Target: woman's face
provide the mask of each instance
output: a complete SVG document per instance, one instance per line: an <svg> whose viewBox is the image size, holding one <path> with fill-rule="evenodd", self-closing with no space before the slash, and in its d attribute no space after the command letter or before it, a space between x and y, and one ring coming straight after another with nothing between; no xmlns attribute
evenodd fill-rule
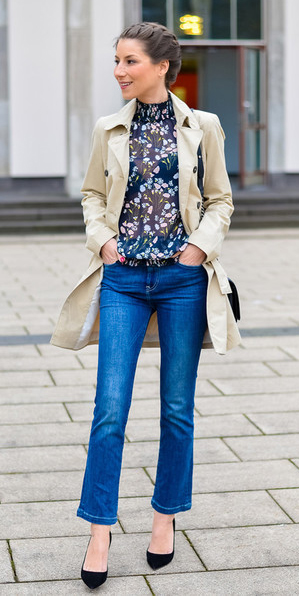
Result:
<svg viewBox="0 0 299 596"><path fill-rule="evenodd" d="M114 75L121 87L123 98L127 100L136 98L145 103L158 103L166 100L168 96L165 84L165 75L169 66L169 62L165 60L157 64L153 64L149 55L145 53L143 45L138 39L119 39L116 50Z"/></svg>

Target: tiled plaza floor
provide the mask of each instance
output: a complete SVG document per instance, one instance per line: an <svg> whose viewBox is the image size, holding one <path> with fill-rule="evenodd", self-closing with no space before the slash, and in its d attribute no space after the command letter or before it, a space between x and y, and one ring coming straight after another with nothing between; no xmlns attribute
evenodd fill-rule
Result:
<svg viewBox="0 0 299 596"><path fill-rule="evenodd" d="M113 528L113 542L109 557L109 578L99 593L114 596L173 595L200 596L299 595L299 229L231 232L224 245L222 262L240 290L242 312L241 329L242 345L225 356L218 356L209 349L202 354L196 391L193 509L177 515L176 552L172 564L154 573L146 562L145 553L149 540L152 516L150 503L156 471L159 431L159 349L143 350L140 356L126 437L120 490L119 521ZM1 286L0 299L0 594L4 596L75 596L89 592L80 579L80 568L88 540L89 524L76 516L86 455L96 378L96 346L73 352L53 347L47 342L62 302L88 264L90 254L84 248L84 236L0 237Z"/></svg>

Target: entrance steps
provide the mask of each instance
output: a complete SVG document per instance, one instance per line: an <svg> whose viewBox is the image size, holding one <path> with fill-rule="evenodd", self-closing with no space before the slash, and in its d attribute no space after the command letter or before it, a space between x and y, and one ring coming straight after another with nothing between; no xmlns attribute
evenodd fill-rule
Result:
<svg viewBox="0 0 299 596"><path fill-rule="evenodd" d="M64 195L46 194L21 196L17 194L1 192L0 197L0 234L66 233L77 233L84 232L84 226L80 199L72 199ZM231 229L237 229L283 227L290 227L299 226L299 194L281 191L280 193L267 191L237 191L233 192L235 209L232 219Z"/></svg>
<svg viewBox="0 0 299 596"><path fill-rule="evenodd" d="M299 188L298 192L282 191L278 192L265 191L258 192L234 191L233 196L235 210L232 219L231 229L237 229L283 227L299 227Z"/></svg>
<svg viewBox="0 0 299 596"><path fill-rule="evenodd" d="M0 201L0 219L1 223L0 230L1 234L22 234L45 233L73 233L84 232L84 227L81 204L79 199L72 199L64 195L51 195L19 197L4 196L3 192Z"/></svg>

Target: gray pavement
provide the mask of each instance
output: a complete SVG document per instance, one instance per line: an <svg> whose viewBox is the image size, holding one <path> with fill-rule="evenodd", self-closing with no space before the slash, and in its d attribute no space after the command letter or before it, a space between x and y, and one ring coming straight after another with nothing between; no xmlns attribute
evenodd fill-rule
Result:
<svg viewBox="0 0 299 596"><path fill-rule="evenodd" d="M139 359L133 402L127 427L120 491L119 521L113 528L113 542L109 557L109 579L100 590L102 594L139 596L154 594L158 596L181 594L196 596L299 595L299 267L299 228L283 230L231 231L225 243L222 262L240 290L242 313L242 345L225 356L218 356L210 350L203 351L196 390L193 509L177 515L176 552L172 564L154 573L146 563L145 553L149 540L152 516L150 502L155 478L159 432L159 350L143 350ZM96 378L96 347L89 347L77 353L56 348L47 343L62 302L87 265L89 258L82 235L0 237L1 282L0 305L0 594L5 596L78 595L90 592L80 580L80 569L89 534L89 524L76 516L86 455Z"/></svg>

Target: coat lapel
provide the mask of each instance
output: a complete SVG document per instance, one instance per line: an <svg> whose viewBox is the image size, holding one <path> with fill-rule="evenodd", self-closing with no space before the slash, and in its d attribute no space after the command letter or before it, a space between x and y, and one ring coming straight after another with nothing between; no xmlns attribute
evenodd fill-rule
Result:
<svg viewBox="0 0 299 596"><path fill-rule="evenodd" d="M118 132L114 131L114 135L109 139L108 144L109 148L114 155L121 169L122 175L126 182L127 183L129 172L129 139L130 133L122 128L122 132Z"/></svg>

